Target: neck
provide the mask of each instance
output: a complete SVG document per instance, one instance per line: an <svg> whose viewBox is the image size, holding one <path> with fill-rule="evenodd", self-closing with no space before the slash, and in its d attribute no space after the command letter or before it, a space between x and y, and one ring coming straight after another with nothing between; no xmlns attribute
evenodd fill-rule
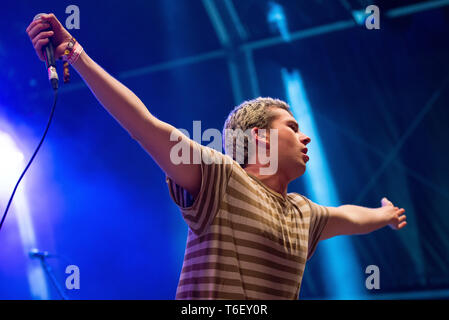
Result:
<svg viewBox="0 0 449 320"><path fill-rule="evenodd" d="M273 190L280 194L285 198L287 194L287 189L289 181L288 179L284 177L281 173L277 173L272 175L260 175L260 166L256 165L252 165L248 164L244 169L245 171L258 179L268 187Z"/></svg>

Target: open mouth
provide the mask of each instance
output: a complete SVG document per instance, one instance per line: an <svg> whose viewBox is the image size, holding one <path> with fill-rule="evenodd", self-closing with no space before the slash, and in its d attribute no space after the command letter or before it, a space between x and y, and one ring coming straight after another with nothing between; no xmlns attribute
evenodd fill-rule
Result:
<svg viewBox="0 0 449 320"><path fill-rule="evenodd" d="M308 150L309 149L305 148L302 150L303 156L306 162L309 161L310 158L309 157L307 154Z"/></svg>

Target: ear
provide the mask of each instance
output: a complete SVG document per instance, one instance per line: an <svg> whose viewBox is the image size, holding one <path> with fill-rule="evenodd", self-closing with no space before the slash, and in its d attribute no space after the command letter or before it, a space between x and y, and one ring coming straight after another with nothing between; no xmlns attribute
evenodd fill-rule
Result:
<svg viewBox="0 0 449 320"><path fill-rule="evenodd" d="M267 148L268 148L270 143L268 142L270 141L269 136L269 129L261 129L257 127L255 127L251 129L251 136L257 143L257 144L261 143L262 144Z"/></svg>

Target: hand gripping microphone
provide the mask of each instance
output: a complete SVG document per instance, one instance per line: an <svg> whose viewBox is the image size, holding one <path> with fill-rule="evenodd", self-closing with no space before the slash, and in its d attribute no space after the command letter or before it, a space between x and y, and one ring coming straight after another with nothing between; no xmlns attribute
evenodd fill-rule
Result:
<svg viewBox="0 0 449 320"><path fill-rule="evenodd" d="M58 89L58 79L59 81L58 75L56 69L56 65L54 57L54 48L52 43L51 40L42 48L42 52L45 59L45 63L47 68L49 80L53 89L56 90ZM39 20L44 13L40 13L35 16L33 20Z"/></svg>

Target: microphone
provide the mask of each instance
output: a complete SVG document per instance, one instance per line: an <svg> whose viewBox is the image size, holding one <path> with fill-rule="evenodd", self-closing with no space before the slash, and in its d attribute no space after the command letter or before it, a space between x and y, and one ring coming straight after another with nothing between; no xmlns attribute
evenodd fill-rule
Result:
<svg viewBox="0 0 449 320"><path fill-rule="evenodd" d="M54 57L54 49L53 45L51 41L49 41L44 47L43 45L42 51L43 55L44 55L46 67L47 67L48 75L49 80L53 89L56 90L58 89L58 82L59 80L58 75L56 69L56 65ZM39 20L44 13L40 13L35 16L33 20Z"/></svg>

